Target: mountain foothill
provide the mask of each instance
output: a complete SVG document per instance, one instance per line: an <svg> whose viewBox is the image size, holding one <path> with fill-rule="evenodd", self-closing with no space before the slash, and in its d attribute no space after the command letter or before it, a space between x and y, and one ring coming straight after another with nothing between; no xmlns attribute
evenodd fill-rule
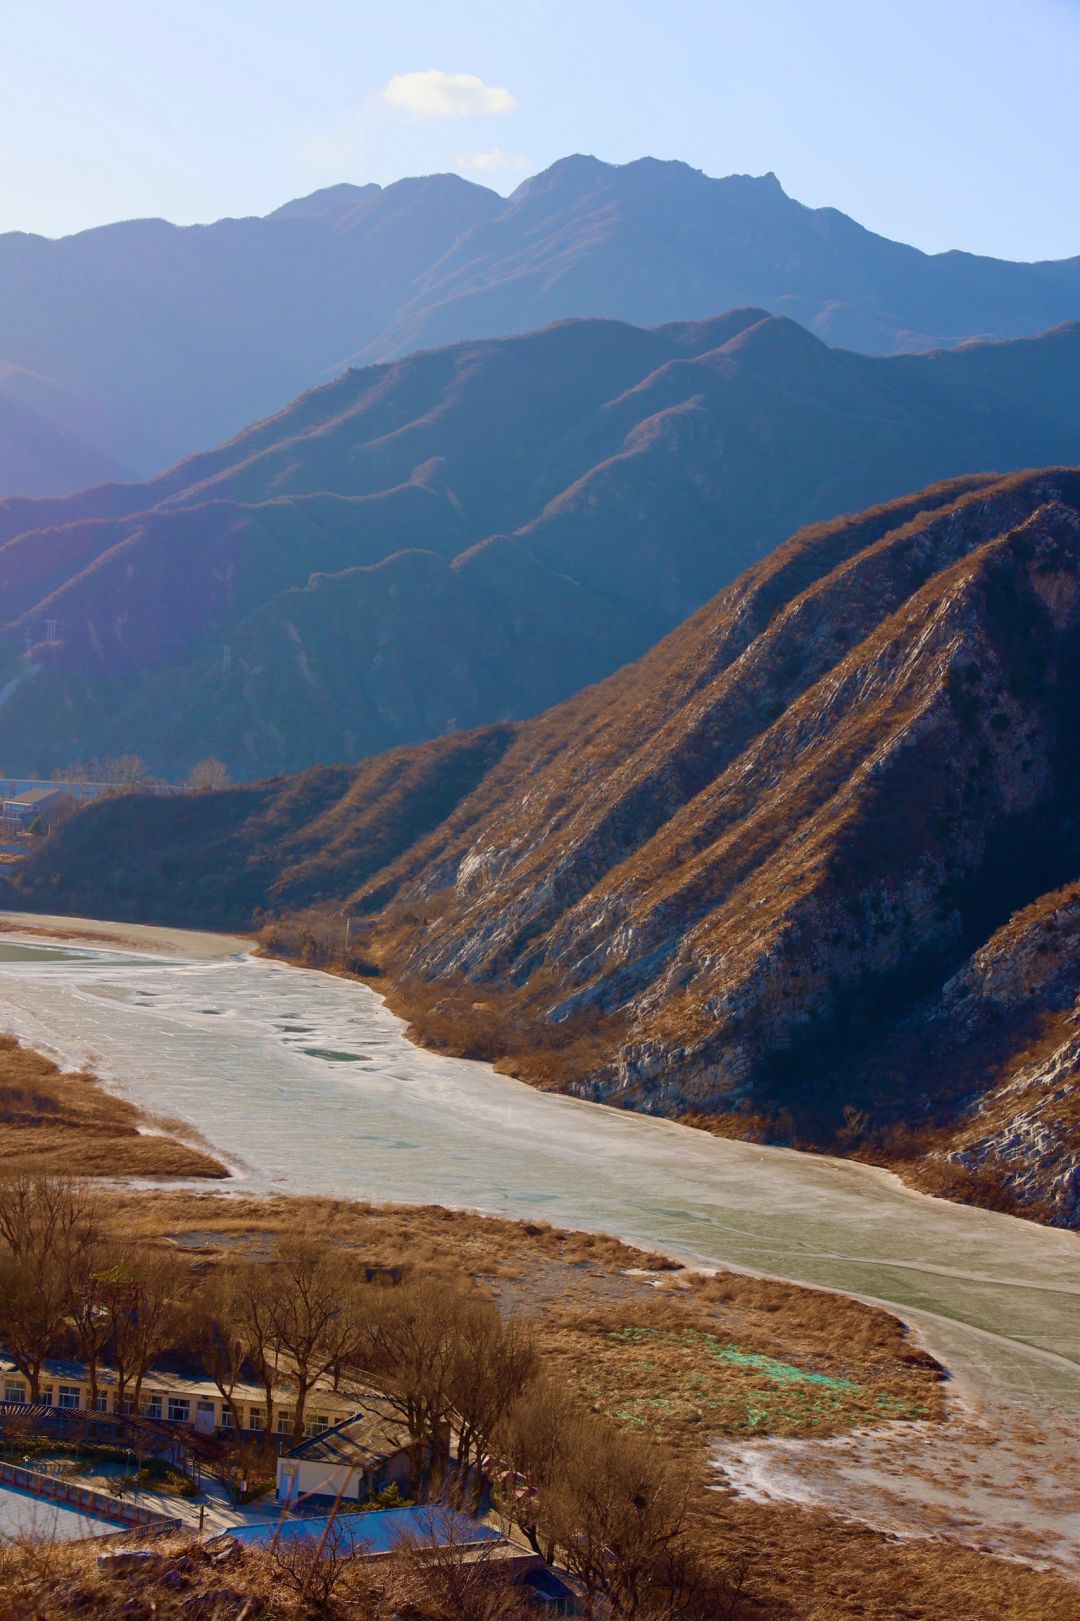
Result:
<svg viewBox="0 0 1080 1621"><path fill-rule="evenodd" d="M1075 1077L1080 1045L1080 846L1075 815L1080 755L1080 470L1056 469L957 480L802 530L749 568L643 656L535 718L460 731L345 766L174 799L122 793L75 816L28 861L12 900L25 907L263 929L266 947L309 962L340 962L341 915L352 918L349 967L373 979L432 1047L491 1059L534 1083L695 1123L725 1134L847 1153L894 1166L925 1189L1070 1226L1080 1225L1080 1115Z"/></svg>

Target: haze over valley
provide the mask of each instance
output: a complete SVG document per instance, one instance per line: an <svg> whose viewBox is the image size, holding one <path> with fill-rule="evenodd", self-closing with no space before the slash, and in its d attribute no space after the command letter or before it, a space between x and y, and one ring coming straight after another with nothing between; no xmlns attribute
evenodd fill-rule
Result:
<svg viewBox="0 0 1080 1621"><path fill-rule="evenodd" d="M1080 822L1080 242L1070 237L1068 92L1080 67L1080 21L1065 6L911 2L901 24L855 3L650 6L310 6L303 18L244 0L120 15L60 0L56 19L22 9L8 28L10 188L0 207L0 1614L50 1621L536 1621L1076 1621L1080 1614Z"/></svg>
<svg viewBox="0 0 1080 1621"><path fill-rule="evenodd" d="M729 308L756 306L795 319L830 344L877 354L915 351L977 339L1033 336L1078 314L1080 259L1025 265L961 254L927 255L869 232L834 209L808 209L787 195L775 175L711 177L685 164L644 158L621 166L574 154L522 183L509 198L455 174L434 174L383 186L338 184L286 203L267 215L181 228L157 219L117 222L55 241L18 232L0 235L0 401L5 429L0 448L0 494L54 495L99 482L147 477L286 406L295 395L344 369L464 339L519 333L569 317L602 316L647 326L712 317Z"/></svg>
<svg viewBox="0 0 1080 1621"><path fill-rule="evenodd" d="M211 754L243 778L349 759L447 731L531 715L638 656L744 568L804 523L834 517L952 476L1080 458L1080 323L1067 323L1040 337L905 357L873 358L827 347L792 321L751 309L647 331L611 321L574 321L515 338L465 343L348 373L230 441L143 485L109 485L60 499L0 502L0 673L5 770L27 777L53 777L75 760L138 753L155 773L174 779Z"/></svg>

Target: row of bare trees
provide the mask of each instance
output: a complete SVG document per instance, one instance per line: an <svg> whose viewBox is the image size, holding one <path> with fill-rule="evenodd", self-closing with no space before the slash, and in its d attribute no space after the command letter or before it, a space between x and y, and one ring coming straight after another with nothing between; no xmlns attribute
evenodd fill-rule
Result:
<svg viewBox="0 0 1080 1621"><path fill-rule="evenodd" d="M185 1318L184 1297L190 1271L172 1251L148 1249L134 1258L130 1246L115 1241L103 1223L97 1199L77 1182L52 1177L19 1175L0 1178L0 1340L29 1386L30 1400L39 1401L46 1360L73 1343L87 1367L92 1406L96 1403L103 1352L108 1347L110 1365L116 1369L118 1401L139 1404L144 1377L162 1354L176 1343Z"/></svg>
<svg viewBox="0 0 1080 1621"><path fill-rule="evenodd" d="M117 1398L138 1404L147 1372L170 1349L196 1356L242 1428L236 1393L241 1382L254 1378L262 1388L265 1429L274 1431L281 1391L288 1391L294 1440L303 1437L312 1390L329 1378L346 1393L378 1387L402 1421L426 1472L444 1480L453 1448L465 1473L478 1472L485 1438L534 1372L536 1355L529 1332L517 1321L504 1322L495 1307L464 1282L431 1274L413 1275L395 1286L368 1280L349 1252L306 1235L282 1237L272 1258L228 1260L198 1281L184 1257L171 1249L117 1240L104 1219L97 1197L77 1181L28 1175L0 1177L0 1338L38 1401L47 1359L73 1344L87 1368L92 1400L96 1400L102 1363L116 1370Z"/></svg>
<svg viewBox="0 0 1080 1621"><path fill-rule="evenodd" d="M152 785L159 780L154 778L142 757L136 754L116 756L73 762L59 774L59 779L74 784L109 784L119 788L134 788ZM201 791L225 787L229 784L229 773L225 763L213 757L207 757L197 762L192 768L186 784L193 789Z"/></svg>
<svg viewBox="0 0 1080 1621"><path fill-rule="evenodd" d="M196 1277L189 1260L166 1247L125 1244L112 1236L96 1196L78 1183L49 1177L0 1176L0 1339L38 1400L46 1358L76 1346L96 1397L101 1366L115 1368L117 1395L138 1405L145 1375L170 1350L197 1359L242 1428L236 1393L241 1381L257 1380L263 1391L265 1429L272 1432L282 1391L288 1391L294 1438L303 1436L312 1391L324 1380L358 1401L374 1387L401 1421L413 1458L413 1495L438 1498L475 1513L489 1484L498 1507L521 1528L539 1554L570 1569L584 1594L585 1614L630 1621L661 1615L684 1618L726 1615L731 1605L731 1585L703 1563L693 1535L695 1485L631 1432L586 1408L546 1372L532 1325L506 1316L465 1277L414 1268L395 1280L368 1275L351 1252L304 1232L282 1237L268 1259L237 1256Z"/></svg>

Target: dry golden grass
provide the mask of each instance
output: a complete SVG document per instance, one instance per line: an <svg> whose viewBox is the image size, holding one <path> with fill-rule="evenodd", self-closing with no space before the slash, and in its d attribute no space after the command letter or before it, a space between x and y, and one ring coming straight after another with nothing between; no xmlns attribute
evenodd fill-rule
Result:
<svg viewBox="0 0 1080 1621"><path fill-rule="evenodd" d="M1065 1579L937 1539L898 1541L863 1526L841 1522L821 1510L757 1504L728 1496L701 1514L698 1530L702 1547L715 1552L728 1568L745 1568L756 1609L749 1612L769 1621L962 1621L1080 1621L1080 1592Z"/></svg>
<svg viewBox="0 0 1080 1621"><path fill-rule="evenodd" d="M1077 1593L1059 1580L974 1553L930 1542L896 1545L858 1527L839 1525L825 1515L723 1502L701 1527L727 1568L747 1567L746 1596L735 1613L738 1621L893 1621L1078 1621ZM223 1569L210 1564L193 1540L178 1537L156 1545L165 1558L155 1571L116 1576L98 1572L94 1545L60 1544L33 1551L19 1547L0 1549L0 1621L56 1621L75 1616L107 1621L120 1614L162 1618L199 1616L228 1621L255 1614L282 1621L315 1614L348 1617L350 1621L386 1621L385 1597L358 1572L357 1592L339 1592L334 1610L301 1607L269 1557L255 1549L237 1553Z"/></svg>
<svg viewBox="0 0 1080 1621"><path fill-rule="evenodd" d="M431 1206L378 1206L308 1198L218 1198L163 1191L152 1199L120 1192L109 1203L118 1227L130 1237L176 1243L210 1262L235 1252L269 1254L277 1237L305 1231L354 1251L363 1265L404 1271L415 1266L463 1272L504 1307L532 1318L545 1359L590 1404L701 1464L711 1438L769 1434L822 1437L877 1419L942 1416L941 1371L889 1313L842 1296L733 1273L697 1274L612 1238Z"/></svg>
<svg viewBox="0 0 1080 1621"><path fill-rule="evenodd" d="M173 1617L199 1621L254 1621L255 1616L274 1621L389 1621L394 1609L389 1589L394 1573L336 1561L342 1574L331 1592L302 1600L282 1563L265 1550L232 1548L219 1564L197 1538L180 1535L141 1544L159 1557L153 1567L116 1572L97 1569L100 1545L71 1543L0 1546L0 1621L55 1621L73 1615L107 1621L124 1614L138 1621L166 1621ZM110 1552L124 1546L109 1544ZM432 1621L441 1621L433 1610Z"/></svg>
<svg viewBox="0 0 1080 1621"><path fill-rule="evenodd" d="M711 1443L721 1435L778 1433L819 1437L904 1407L924 1406L931 1422L942 1415L944 1397L938 1369L888 1313L844 1297L731 1273L695 1274L607 1237L437 1207L379 1206L309 1198L262 1198L161 1189L155 1195L121 1190L107 1196L111 1220L131 1238L177 1244L205 1264L238 1251L266 1255L279 1235L308 1231L352 1249L364 1265L462 1270L508 1309L531 1315L547 1365L591 1404L643 1432L691 1478L707 1478ZM700 1491L695 1537L728 1570L748 1569L747 1596L739 1621L866 1621L1078 1621L1080 1595L1061 1580L942 1541L899 1543L870 1529L840 1523L823 1511L753 1504L722 1490ZM39 1603L9 1613L42 1617L107 1616L120 1591L91 1569L84 1551L61 1549L54 1556L61 1571ZM218 1585L263 1597L270 1617L292 1614L256 1556L243 1564L243 1581L219 1574ZM743 1366L714 1354L727 1348L856 1385L855 1390L772 1379L770 1365ZM186 1588L139 1595L163 1617L200 1588L189 1570ZM0 1595L13 1592L13 1555L0 1564ZM747 1423L763 1392L776 1398L761 1422ZM375 1614L359 1602L344 1613L363 1621ZM800 1405L807 1391L826 1402Z"/></svg>
<svg viewBox="0 0 1080 1621"><path fill-rule="evenodd" d="M20 1045L12 1036L0 1036L0 1171L75 1176L185 1179L226 1176L226 1170L206 1152L167 1134L174 1124L142 1114L134 1105L103 1090L92 1074L63 1072L47 1058Z"/></svg>

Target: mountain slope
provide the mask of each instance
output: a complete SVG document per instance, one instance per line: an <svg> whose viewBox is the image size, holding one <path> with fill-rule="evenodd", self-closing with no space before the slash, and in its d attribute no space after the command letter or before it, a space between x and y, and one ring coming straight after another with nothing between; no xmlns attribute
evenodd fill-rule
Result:
<svg viewBox="0 0 1080 1621"><path fill-rule="evenodd" d="M531 722L403 751L331 779L326 773L173 803L127 797L95 805L54 836L25 870L22 898L40 906L190 921L192 898L222 884L224 922L240 922L257 901L279 912L326 901L327 919L276 931L288 950L340 951L342 907L352 916L355 961L381 971L427 1041L502 1060L542 1084L561 1084L593 1099L710 1122L716 1129L810 1143L899 1163L936 1188L1080 1225L1076 916L1080 642L1080 470L1018 474L962 493L942 489L797 534L636 663ZM409 823L394 849L370 830Z"/></svg>
<svg viewBox="0 0 1080 1621"><path fill-rule="evenodd" d="M793 318L830 342L877 354L922 349L972 338L1031 334L1076 315L1080 259L1023 266L958 252L930 255L871 233L835 209L810 209L787 197L775 175L712 178L685 164L645 158L617 167L580 154L562 160L518 188L505 208L480 222L453 246L404 306L396 323L363 353L368 358L474 334L507 332L573 315L607 315L642 324L704 316L719 307L753 304Z"/></svg>
<svg viewBox="0 0 1080 1621"><path fill-rule="evenodd" d="M929 255L870 233L834 209L808 209L785 195L774 175L713 179L680 163L646 159L616 167L579 154L526 181L509 199L450 174L403 180L389 187L340 185L288 203L267 216L180 228L161 220L124 221L55 241L15 232L0 236L0 368L36 378L48 422L144 477L282 407L300 391L336 374L349 360L384 361L418 347L522 331L568 317L603 316L648 325L710 317L718 309L751 304L796 319L829 342L873 353L912 351L974 338L1028 336L1080 315L1080 260L1020 265L961 253ZM0 493L62 493L78 486L83 474L58 449L49 466L0 466Z"/></svg>
<svg viewBox="0 0 1080 1621"><path fill-rule="evenodd" d="M40 391L24 382L13 370L0 371L0 490L19 488L31 496L48 495L57 487L72 488L132 477L131 472L92 442L65 427L61 419L67 412L49 413L50 397L44 409L32 401Z"/></svg>
<svg viewBox="0 0 1080 1621"><path fill-rule="evenodd" d="M55 241L19 233L0 236L0 360L41 375L55 390L87 400L87 409L108 423L122 459L144 476L284 405L298 391L340 370L348 357L395 315L401 286L407 286L443 255L459 235L502 204L494 193L453 176L435 176L386 187L347 187L287 206L268 216L180 228L161 220L138 220L109 225ZM58 465L52 488L57 494L73 487ZM13 480L1 488L23 494L28 486Z"/></svg>
<svg viewBox="0 0 1080 1621"><path fill-rule="evenodd" d="M0 502L0 661L6 768L45 774L83 756L137 751L169 775L214 752L244 778L367 754L446 731L533 714L636 657L793 528L973 470L1080 460L1080 323L1031 339L883 359L829 349L792 322L748 309L705 321L646 330L600 321L566 323L521 337L468 343L349 373L224 445L142 485L107 486L56 500Z"/></svg>

